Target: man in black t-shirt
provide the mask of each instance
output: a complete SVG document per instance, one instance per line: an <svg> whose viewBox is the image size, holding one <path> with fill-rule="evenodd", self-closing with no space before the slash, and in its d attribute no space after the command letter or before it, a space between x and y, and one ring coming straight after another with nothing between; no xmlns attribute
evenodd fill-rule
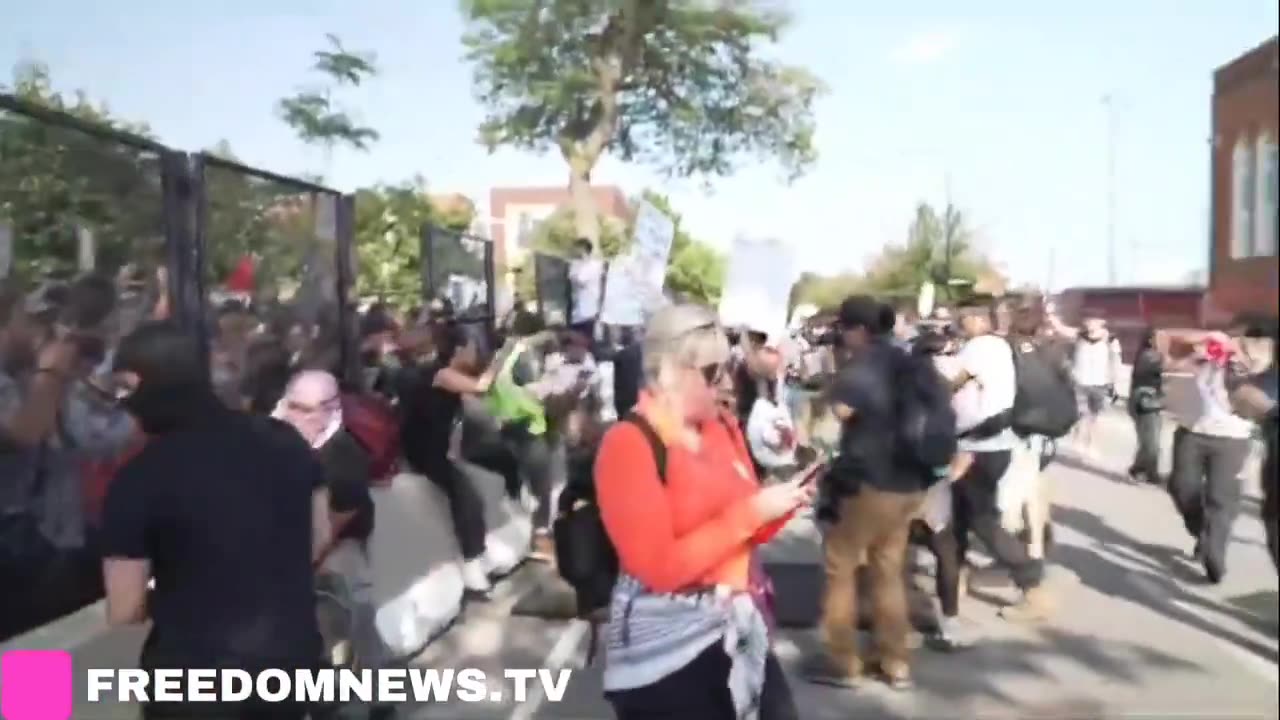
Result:
<svg viewBox="0 0 1280 720"><path fill-rule="evenodd" d="M153 323L141 326L119 344L114 363L117 393L151 439L142 451L120 469L106 496L102 533L108 621L114 625L153 622L139 662L143 668L239 668L254 673L269 668L314 668L322 650L315 608L313 563L328 519L323 470L298 434L279 421L236 413L218 401L192 337L173 324ZM150 703L143 711L146 718L240 717L285 720L304 717L304 709L286 704L268 704L255 697L233 708L225 704ZM148 581L154 578L155 587L148 597Z"/></svg>
<svg viewBox="0 0 1280 720"><path fill-rule="evenodd" d="M838 504L836 523L826 532L824 545L826 577L821 620L826 650L806 666L806 675L814 682L844 686L857 684L864 668L857 649L857 568L866 563L875 582L873 617L881 672L892 686L900 689L910 685L909 652L906 639L910 629L903 570L910 525L923 503L925 485L918 473L899 469L894 458L896 418L895 370L901 354L888 337L878 303L869 297L853 296L842 302L837 322L848 361L839 369L829 395L833 411L842 424L839 455L828 475Z"/></svg>

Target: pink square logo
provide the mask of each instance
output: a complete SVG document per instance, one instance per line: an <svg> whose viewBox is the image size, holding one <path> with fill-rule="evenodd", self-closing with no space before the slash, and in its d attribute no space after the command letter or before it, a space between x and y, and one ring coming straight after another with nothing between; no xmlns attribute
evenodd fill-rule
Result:
<svg viewBox="0 0 1280 720"><path fill-rule="evenodd" d="M0 657L0 718L7 720L70 720L73 710L73 666L71 653L62 651L11 651Z"/></svg>

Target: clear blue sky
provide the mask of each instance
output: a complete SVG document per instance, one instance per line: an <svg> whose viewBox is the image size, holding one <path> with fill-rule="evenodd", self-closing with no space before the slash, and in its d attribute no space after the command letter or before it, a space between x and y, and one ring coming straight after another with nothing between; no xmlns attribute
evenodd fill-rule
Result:
<svg viewBox="0 0 1280 720"><path fill-rule="evenodd" d="M754 163L705 192L698 182L664 183L645 170L606 160L595 177L634 193L647 186L670 193L694 232L724 248L737 233L773 234L799 246L801 266L823 272L857 267L886 242L900 242L918 200L943 201L949 176L952 197L972 216L984 247L1017 280L1045 283L1056 247L1055 287L1106 281L1106 115L1100 98L1114 94L1121 281L1176 282L1206 265L1211 71L1278 32L1274 0L1083 0L1075 2L793 0L796 22L779 49L783 58L816 71L831 88L818 110L820 164L808 177L787 188L775 169ZM83 0L9 0L0 37L0 68L28 58L47 63L60 90L83 89L124 117L148 122L163 141L183 149L205 148L224 138L244 161L285 173L320 170L318 154L303 147L272 114L275 100L305 83L310 54L334 31L352 48L376 50L383 74L347 99L384 138L369 154L339 153L329 176L341 188L424 175L433 191L461 191L479 199L491 185L561 184L566 175L558 157L503 152L491 156L473 142L481 111L471 99L469 69L461 62L460 23L453 0L232 0L193 4L140 0L118 4Z"/></svg>

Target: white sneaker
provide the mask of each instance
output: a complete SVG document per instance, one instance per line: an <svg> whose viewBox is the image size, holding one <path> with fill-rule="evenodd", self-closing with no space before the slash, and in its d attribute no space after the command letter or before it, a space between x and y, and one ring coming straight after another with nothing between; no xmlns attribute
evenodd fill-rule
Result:
<svg viewBox="0 0 1280 720"><path fill-rule="evenodd" d="M945 650L956 650L970 647L975 643L974 632L966 622L958 617L945 617L941 620L938 632L933 639L938 647Z"/></svg>
<svg viewBox="0 0 1280 720"><path fill-rule="evenodd" d="M486 575L491 577L497 574L510 572L518 562L514 552L503 545L492 544L487 546L485 552L481 557Z"/></svg>
<svg viewBox="0 0 1280 720"><path fill-rule="evenodd" d="M472 592L481 593L488 593L492 588L485 566L485 561L482 556L465 562L462 567L462 578L465 589Z"/></svg>

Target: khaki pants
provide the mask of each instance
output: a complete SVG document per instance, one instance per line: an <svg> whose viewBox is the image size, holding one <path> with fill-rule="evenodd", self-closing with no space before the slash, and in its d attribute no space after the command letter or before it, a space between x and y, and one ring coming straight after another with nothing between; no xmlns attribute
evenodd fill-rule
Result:
<svg viewBox="0 0 1280 720"><path fill-rule="evenodd" d="M838 523L828 531L824 544L826 581L822 605L821 629L828 656L836 668L852 676L860 674L863 667L857 651L857 568L864 563L869 566L874 606L872 615L875 641L881 666L887 672L898 672L905 669L909 661L908 637L910 623L903 569L912 518L916 516L923 502L923 493L891 493L863 485L857 495L840 500Z"/></svg>

